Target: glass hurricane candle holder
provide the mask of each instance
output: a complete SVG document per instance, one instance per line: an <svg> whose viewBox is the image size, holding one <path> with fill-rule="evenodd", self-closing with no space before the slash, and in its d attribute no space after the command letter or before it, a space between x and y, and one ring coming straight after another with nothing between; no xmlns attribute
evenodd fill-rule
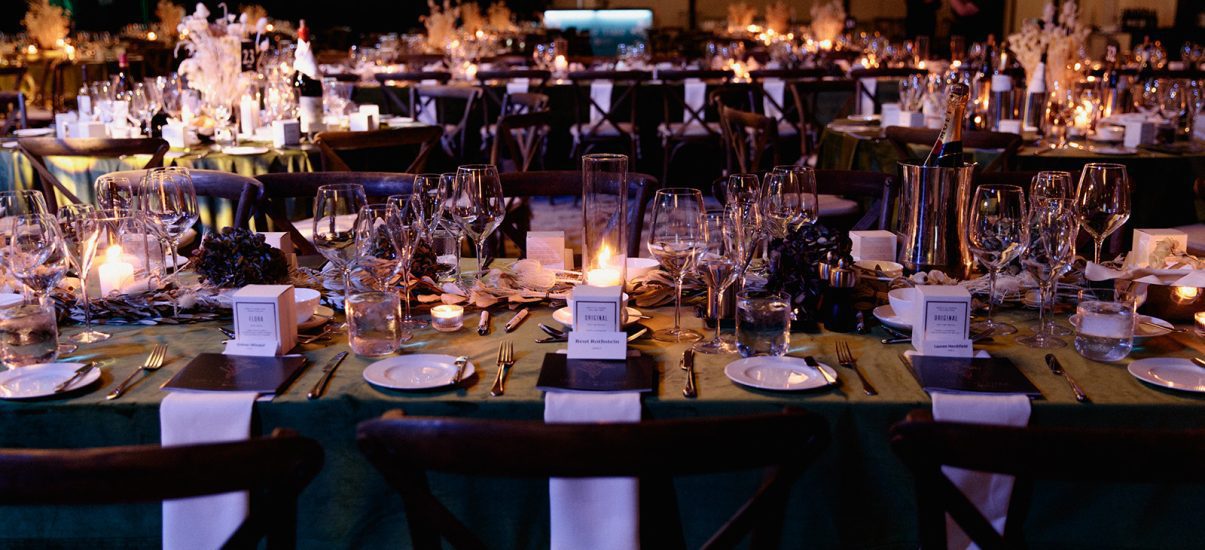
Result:
<svg viewBox="0 0 1205 550"><path fill-rule="evenodd" d="M463 326L463 316L464 308L458 305L447 304L443 305L435 306L431 309L431 326L435 329L442 332L454 332L460 330Z"/></svg>
<svg viewBox="0 0 1205 550"><path fill-rule="evenodd" d="M625 280L627 253L627 180L628 156L619 154L589 154L582 157L583 202L583 238L582 271L585 283L592 286L622 286Z"/></svg>

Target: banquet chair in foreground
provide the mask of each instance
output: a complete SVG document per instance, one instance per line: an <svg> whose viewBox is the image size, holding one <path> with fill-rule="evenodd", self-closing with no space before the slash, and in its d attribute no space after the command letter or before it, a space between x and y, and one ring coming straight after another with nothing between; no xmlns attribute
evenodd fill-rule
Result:
<svg viewBox="0 0 1205 550"><path fill-rule="evenodd" d="M962 133L964 151L970 153L976 150L998 150L999 154L988 164L976 168L976 173L985 173L1014 170L1017 163L1017 154L1023 143L1021 136L1017 134L998 132L967 130ZM938 129L889 126L885 130L885 137L895 148L901 159L917 161L923 160L911 146L932 147L937 140L941 131Z"/></svg>
<svg viewBox="0 0 1205 550"><path fill-rule="evenodd" d="M255 176L263 187L258 210L255 217L257 231L267 231L269 219L273 227L271 231L288 232L301 255L319 254L309 239L312 234L312 219L300 220L289 220L290 199L307 200L316 198L318 187L329 184L361 184L370 203L381 203L390 195L407 195L411 193L414 175L407 173L381 172L299 172L295 173L272 173Z"/></svg>
<svg viewBox="0 0 1205 550"><path fill-rule="evenodd" d="M422 172L433 148L440 142L443 132L441 128L428 125L410 127L392 128L367 131L327 131L318 133L314 140L321 152L321 166L324 171L389 171L413 173Z"/></svg>
<svg viewBox="0 0 1205 550"><path fill-rule="evenodd" d="M641 479L641 544L648 548L683 548L682 527L670 489L662 495L651 487L673 487L665 482L674 476L764 469L763 480L752 496L709 538L703 548L731 548L750 535L753 548L778 548L785 507L795 481L830 442L826 420L800 409L787 409L780 413L718 418L659 420L628 423L547 424L537 421L509 421L438 417L409 417L396 410L358 425L357 438L361 450L402 497L413 546L422 549L439 548L443 538L456 548L487 548L482 541L435 497L427 480L427 472L497 478L544 478L637 477Z"/></svg>
<svg viewBox="0 0 1205 550"><path fill-rule="evenodd" d="M19 138L18 147L29 160L34 169L37 188L42 190L46 197L47 206L51 213L57 213L58 194L71 203L79 203L83 202L48 169L44 158L51 156L62 157L115 158L131 155L151 155L142 169L154 168L163 166L163 159L169 148L169 144L161 138L131 138L127 139L105 138L73 138L59 139L51 137L43 138ZM87 182L89 188L93 182Z"/></svg>
<svg viewBox="0 0 1205 550"><path fill-rule="evenodd" d="M890 438L894 453L909 467L915 479L919 529L922 549L947 549L946 514L980 547L990 549L1027 547L1022 524L1028 515L1035 481L1049 481L1105 484L1205 484L1205 430L1109 429L993 426L934 421L930 410L913 410L904 421L891 427ZM942 471L943 466L1016 477L1003 534L997 533L979 511Z"/></svg>
<svg viewBox="0 0 1205 550"><path fill-rule="evenodd" d="M166 447L154 445L73 449L0 449L0 506L78 506L145 503L242 491L251 491L250 514L225 544L224 548L256 548L263 538L268 549L286 549L296 547L297 503L300 494L321 469L324 461L323 450L317 442L288 430L277 429L271 436L236 442Z"/></svg>
<svg viewBox="0 0 1205 550"><path fill-rule="evenodd" d="M261 194L262 184L253 178L228 172L213 170L190 169L189 174L198 198L206 197L230 201L234 208L232 227L248 228ZM133 187L139 185L147 170L131 170L111 173L119 183L123 177L125 182Z"/></svg>

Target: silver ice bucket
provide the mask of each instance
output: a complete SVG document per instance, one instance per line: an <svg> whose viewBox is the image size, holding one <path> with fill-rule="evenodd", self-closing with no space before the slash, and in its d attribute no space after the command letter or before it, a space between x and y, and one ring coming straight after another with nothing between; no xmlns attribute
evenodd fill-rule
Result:
<svg viewBox="0 0 1205 550"><path fill-rule="evenodd" d="M899 162L902 185L897 213L898 231L903 240L900 261L908 269L919 270L939 269L954 277L964 278L974 266L974 260L969 250L967 236L967 212L975 163L967 163L960 167L927 167L912 163Z"/></svg>

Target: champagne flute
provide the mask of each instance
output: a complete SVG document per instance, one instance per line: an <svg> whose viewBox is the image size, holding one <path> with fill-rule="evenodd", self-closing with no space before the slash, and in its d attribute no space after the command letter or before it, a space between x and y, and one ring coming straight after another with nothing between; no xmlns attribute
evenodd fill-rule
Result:
<svg viewBox="0 0 1205 550"><path fill-rule="evenodd" d="M88 291L88 276L96 252L101 230L100 214L92 205L66 204L59 207L58 216L60 226L68 252L79 276L85 322L85 330L71 337L72 341L79 343L93 343L108 339L111 335L93 329Z"/></svg>
<svg viewBox="0 0 1205 550"><path fill-rule="evenodd" d="M997 275L1006 266L1024 252L1029 240L1029 227L1027 223L1024 193L1021 187L1012 185L981 185L976 190L970 206L968 240L970 249L976 259L988 270L989 280L988 309L986 320L975 323L972 328L977 331L989 331L996 335L1015 334L1016 328L1009 324L993 321L992 316L994 306Z"/></svg>
<svg viewBox="0 0 1205 550"><path fill-rule="evenodd" d="M1106 163L1089 163L1084 166L1078 185L1075 208L1082 228L1090 234L1094 241L1094 263L1101 263L1101 250L1105 239L1120 228L1129 218L1131 213L1130 198L1130 184L1125 165Z"/></svg>
<svg viewBox="0 0 1205 550"><path fill-rule="evenodd" d="M1055 282L1069 268L1074 257L1076 235L1078 231L1079 222L1074 211L1074 200L1065 198L1040 198L1031 204L1027 224L1031 228L1030 243L1021 263L1039 282L1039 322L1033 335L1016 339L1021 343L1031 347L1043 349L1065 347L1066 343L1049 330L1045 313L1049 305L1053 306Z"/></svg>
<svg viewBox="0 0 1205 550"><path fill-rule="evenodd" d="M351 269L357 253L355 231L358 214L361 208L368 203L363 186L358 184L331 184L321 186L317 189L315 201L315 215L313 219L313 242L318 251L339 271L344 289L344 308L351 289Z"/></svg>
<svg viewBox="0 0 1205 550"><path fill-rule="evenodd" d="M703 214L704 210L702 195L699 190L686 188L665 188L657 191L654 200L651 228L647 243L648 250L676 282L676 296L673 328L657 330L653 335L654 339L667 342L691 342L702 338L701 334L693 330L680 328L682 289L685 275L694 269L699 251L705 247L706 238Z"/></svg>
<svg viewBox="0 0 1205 550"><path fill-rule="evenodd" d="M698 254L697 267L699 273L708 287L709 307L715 323L714 337L710 340L694 344L695 351L708 354L735 351L735 343L722 339L720 332L720 320L722 316L724 295L728 288L736 279L740 270L739 246L733 219L728 213L733 211L708 211L704 217L705 241Z"/></svg>
<svg viewBox="0 0 1205 550"><path fill-rule="evenodd" d="M466 165L458 168L454 182L449 206L454 220L461 226L467 236L472 239L475 246L477 265L476 279L481 279L485 274L484 259L484 246L487 239L501 224L507 210L497 169L494 165Z"/></svg>

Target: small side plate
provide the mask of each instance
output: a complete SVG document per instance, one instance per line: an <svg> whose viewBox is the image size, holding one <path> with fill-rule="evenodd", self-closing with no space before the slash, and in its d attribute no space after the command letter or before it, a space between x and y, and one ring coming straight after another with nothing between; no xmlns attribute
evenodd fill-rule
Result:
<svg viewBox="0 0 1205 550"><path fill-rule="evenodd" d="M55 387L71 378L84 363L47 363L9 369L0 373L0 399L18 400L39 398L55 395ZM65 390L64 394L80 389L100 379L100 368L93 368Z"/></svg>
<svg viewBox="0 0 1205 550"><path fill-rule="evenodd" d="M388 358L370 364L363 372L364 379L374 385L390 389L411 390L433 389L452 385L456 370L454 356L440 354L414 354ZM471 377L476 369L471 361L466 364L462 380Z"/></svg>
<svg viewBox="0 0 1205 550"><path fill-rule="evenodd" d="M760 389L782 391L797 391L813 389L828 386L829 382L815 368L808 365L802 358L792 357L771 357L767 356L740 359L728 364L724 370L726 376L734 382L742 385ZM833 379L837 379L838 373L830 367L820 362L820 368L825 370Z"/></svg>

